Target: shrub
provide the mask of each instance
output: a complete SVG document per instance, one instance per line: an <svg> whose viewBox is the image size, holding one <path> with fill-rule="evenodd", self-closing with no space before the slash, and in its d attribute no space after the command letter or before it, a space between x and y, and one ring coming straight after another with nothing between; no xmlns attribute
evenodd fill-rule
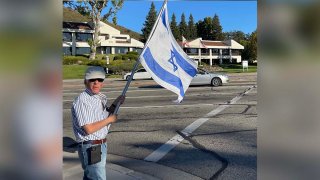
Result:
<svg viewBox="0 0 320 180"><path fill-rule="evenodd" d="M122 55L120 54L116 54L118 55L115 55L113 60L122 60Z"/></svg>
<svg viewBox="0 0 320 180"><path fill-rule="evenodd" d="M80 64L81 61L85 61L89 59L88 58L81 56L63 56L63 65L67 65Z"/></svg>
<svg viewBox="0 0 320 180"><path fill-rule="evenodd" d="M85 65L92 66L99 66L106 67L106 61L104 60L91 60Z"/></svg>

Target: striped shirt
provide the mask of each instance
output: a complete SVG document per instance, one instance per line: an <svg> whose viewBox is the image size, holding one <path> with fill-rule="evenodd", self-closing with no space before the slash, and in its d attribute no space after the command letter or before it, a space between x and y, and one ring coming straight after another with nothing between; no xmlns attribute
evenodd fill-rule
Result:
<svg viewBox="0 0 320 180"><path fill-rule="evenodd" d="M93 94L90 90L87 89L83 92L74 100L72 108L73 128L76 139L78 142L101 139L105 138L108 133L108 127L106 126L99 130L89 135L84 131L81 127L87 124L90 124L95 122L100 121L108 117L109 113L106 109L107 103L107 97L101 93L97 94Z"/></svg>

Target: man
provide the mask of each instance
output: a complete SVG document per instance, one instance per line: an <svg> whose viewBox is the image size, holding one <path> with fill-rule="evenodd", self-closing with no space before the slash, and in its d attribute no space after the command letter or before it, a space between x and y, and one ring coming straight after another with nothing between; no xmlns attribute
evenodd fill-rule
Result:
<svg viewBox="0 0 320 180"><path fill-rule="evenodd" d="M100 91L103 86L103 82L105 78L105 70L101 67L96 66L94 67L89 67L85 74L84 82L86 89L74 100L72 108L73 128L76 139L79 143L78 154L81 161L84 172L83 179L106 179L106 173L105 169L107 152L107 141L106 136L108 133L108 125L117 121L117 115L113 114L117 103L123 104L125 96L119 96L112 104L109 109L107 106L107 98Z"/></svg>

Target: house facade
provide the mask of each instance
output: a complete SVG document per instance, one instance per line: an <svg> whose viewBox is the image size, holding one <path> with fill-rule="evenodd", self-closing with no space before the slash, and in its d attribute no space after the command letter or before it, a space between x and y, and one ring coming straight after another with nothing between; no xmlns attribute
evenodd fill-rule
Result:
<svg viewBox="0 0 320 180"><path fill-rule="evenodd" d="M241 55L240 51L245 47L233 40L220 41L216 41L202 40L202 38L197 38L197 39L190 41L188 41L184 40L181 44L181 45L183 49L190 58L192 58L197 61L200 66L203 62L209 65L220 64L239 63L243 60L241 60Z"/></svg>
<svg viewBox="0 0 320 180"><path fill-rule="evenodd" d="M135 51L140 53L145 44L125 34L121 34L120 31L103 22L100 22L100 30L99 41L97 49L97 54L114 54L125 53L129 51ZM92 23L82 22L63 22L63 30L62 28L63 36L63 55L79 55L90 54L90 46L88 42L93 39L93 33L94 35L93 27Z"/></svg>

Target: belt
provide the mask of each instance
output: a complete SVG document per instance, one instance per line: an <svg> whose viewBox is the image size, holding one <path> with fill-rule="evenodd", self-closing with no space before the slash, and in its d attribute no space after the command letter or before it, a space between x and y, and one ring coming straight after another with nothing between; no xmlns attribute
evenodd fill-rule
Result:
<svg viewBox="0 0 320 180"><path fill-rule="evenodd" d="M106 142L107 142L107 138L103 138L105 139L98 140L94 140L84 141L83 144L94 144L92 145L98 144L102 144Z"/></svg>

